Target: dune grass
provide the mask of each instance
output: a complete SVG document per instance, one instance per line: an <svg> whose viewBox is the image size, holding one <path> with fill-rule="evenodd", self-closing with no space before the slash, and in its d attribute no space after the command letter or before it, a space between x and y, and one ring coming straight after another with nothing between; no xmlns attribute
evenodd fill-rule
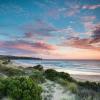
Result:
<svg viewBox="0 0 100 100"><path fill-rule="evenodd" d="M33 67L25 68L19 67L17 68L12 65L9 67L7 66L8 62L6 64L2 61L0 60L0 95L0 100L1 100L6 97L7 99L8 100L43 100L52 100L53 95L55 95L55 91L54 92L53 88L58 87L56 88L62 87L66 94L68 91L69 95L69 96L62 98L62 100L100 100L100 83L90 82L89 81L85 82L81 82L77 81L71 77L68 73L60 72L55 71L57 70L49 69L45 70L44 71L43 66L39 65ZM44 92L45 97L43 98L42 96L43 90L45 91L45 88L48 88L48 90L49 91ZM53 84L45 84L48 82L47 81L55 83ZM49 93L49 95L47 96L49 99L46 98L46 93ZM2 74L5 75L7 76L5 77L3 77ZM58 84L57 87L55 84ZM46 86L46 87L42 85L46 85ZM58 93L60 90L59 88L58 91L59 89ZM57 89L56 91L57 93ZM63 96L63 93L62 94Z"/></svg>

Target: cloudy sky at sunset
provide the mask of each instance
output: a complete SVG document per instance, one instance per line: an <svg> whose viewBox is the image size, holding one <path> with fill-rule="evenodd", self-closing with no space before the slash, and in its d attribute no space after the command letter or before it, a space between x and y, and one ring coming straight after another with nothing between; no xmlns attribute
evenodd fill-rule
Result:
<svg viewBox="0 0 100 100"><path fill-rule="evenodd" d="M0 0L0 55L8 55L23 56L42 57L40 58L57 59L100 59L100 0Z"/></svg>

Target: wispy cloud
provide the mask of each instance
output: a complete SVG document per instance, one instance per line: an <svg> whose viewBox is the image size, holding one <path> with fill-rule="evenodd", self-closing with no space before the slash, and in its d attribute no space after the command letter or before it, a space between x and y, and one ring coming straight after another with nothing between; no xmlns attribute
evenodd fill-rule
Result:
<svg viewBox="0 0 100 100"><path fill-rule="evenodd" d="M96 4L98 5L84 5L83 4L82 9L88 9L93 10L99 8L100 8L100 4Z"/></svg>
<svg viewBox="0 0 100 100"><path fill-rule="evenodd" d="M95 27L95 25L94 21L96 20L96 16L95 15L93 16L84 16L80 17L80 19L83 24L85 28L85 30L89 31Z"/></svg>
<svg viewBox="0 0 100 100"><path fill-rule="evenodd" d="M76 37L80 34L78 32L74 32L76 31L71 27L67 27L65 28L59 29L55 31L54 32L58 34L59 37L58 38L62 37L63 35L64 39L69 39L73 37Z"/></svg>
<svg viewBox="0 0 100 100"><path fill-rule="evenodd" d="M93 29L90 30L92 30L91 33L91 37L87 38L84 38L74 37L70 39L65 41L63 44L64 46L67 45L65 46L70 46L83 49L87 49L96 50L100 51L100 25L97 24Z"/></svg>
<svg viewBox="0 0 100 100"><path fill-rule="evenodd" d="M3 42L1 40L0 42L0 47L4 46L3 45Z"/></svg>
<svg viewBox="0 0 100 100"><path fill-rule="evenodd" d="M100 24L97 24L94 28L92 32L92 37L93 37L95 41L93 42L98 41L100 42Z"/></svg>
<svg viewBox="0 0 100 100"><path fill-rule="evenodd" d="M75 6L71 5L69 7L65 7L59 8L60 7L56 8L55 8L48 10L47 15L51 17L54 17L56 19L60 18L60 16L68 17L73 16L79 13L80 11L80 6L78 5L73 5Z"/></svg>
<svg viewBox="0 0 100 100"><path fill-rule="evenodd" d="M28 53L32 53L35 54L33 53L38 54L43 54L41 53L46 54L49 52L55 51L57 48L57 46L56 45L52 45L47 43L42 42L44 41L31 43L24 41L5 41L7 42L2 42L4 43L0 42L0 49L4 48L4 52L5 51L5 49L8 54L11 49L12 52L16 52L16 53L20 51L22 51L26 54Z"/></svg>
<svg viewBox="0 0 100 100"><path fill-rule="evenodd" d="M22 26L23 31L27 32L26 33L26 37L27 36L31 35L32 37L32 33L34 35L47 36L51 36L52 35L51 32L56 30L56 29L53 25L42 20L38 19L39 20L36 20L34 24L26 25Z"/></svg>
<svg viewBox="0 0 100 100"><path fill-rule="evenodd" d="M47 58L51 57L51 58L55 57L57 58L58 56L63 58L68 55L71 55L71 52L73 52L76 54L74 55L78 54L82 55L84 51L99 52L100 50L100 32L99 13L100 3L96 4L93 0L91 2L87 2L80 0L32 0L30 1L26 0L23 2L19 0L14 1L10 0L6 0L8 1L6 2L3 0L0 3L0 52L6 54L12 54L10 53L17 55L17 54L24 55L28 55L29 53L29 56L34 55L42 56ZM80 53L75 53L81 48L81 50L84 50ZM98 0L95 2L97 3L99 1ZM73 50L78 49L75 51ZM97 57L96 55L95 58Z"/></svg>
<svg viewBox="0 0 100 100"><path fill-rule="evenodd" d="M87 22L91 22L92 21L93 22L96 18L95 14L94 16L85 16L81 17L82 21Z"/></svg>
<svg viewBox="0 0 100 100"><path fill-rule="evenodd" d="M67 9L64 13L65 16L73 16L80 12L80 5L71 5L73 6L69 6L71 7Z"/></svg>

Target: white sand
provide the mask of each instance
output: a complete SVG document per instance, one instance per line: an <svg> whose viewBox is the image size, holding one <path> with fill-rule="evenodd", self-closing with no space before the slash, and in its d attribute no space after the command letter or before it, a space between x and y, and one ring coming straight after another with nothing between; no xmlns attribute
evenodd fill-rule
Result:
<svg viewBox="0 0 100 100"><path fill-rule="evenodd" d="M49 66L47 67L44 66L44 69L50 69L50 68L54 69L59 72L65 72L70 74L71 76L77 80L84 81L91 81L100 82L100 73L94 72L86 72L74 70L69 70L65 68L58 68L60 67L56 68L55 67L53 68ZM15 66L20 66L27 67L31 67L35 65L32 64L28 64L22 63L24 64L20 63L15 63L14 61Z"/></svg>
<svg viewBox="0 0 100 100"><path fill-rule="evenodd" d="M80 81L89 81L96 82L100 82L100 73L89 72L75 71L63 69L57 69L59 68L55 69L56 71L61 72L69 73L71 76L72 77L77 80ZM47 69L49 68L44 68Z"/></svg>
<svg viewBox="0 0 100 100"><path fill-rule="evenodd" d="M65 72L70 74L81 75L100 75L100 73L95 72L97 73L93 72L85 72L73 70L61 69L57 69L59 68L55 69L56 70L59 72Z"/></svg>
<svg viewBox="0 0 100 100"><path fill-rule="evenodd" d="M100 75L75 75L73 74L70 76L79 81L87 81L96 82L100 82Z"/></svg>
<svg viewBox="0 0 100 100"><path fill-rule="evenodd" d="M85 72L75 71L69 70L59 69L55 69L59 72L65 72L70 74L71 76L72 77L77 80L80 81L87 81L96 82L100 82L100 73L89 72Z"/></svg>
<svg viewBox="0 0 100 100"><path fill-rule="evenodd" d="M45 100L43 99L50 100L75 100L75 94L74 94L67 90L67 87L66 89L60 85L51 81L46 80L48 81L42 85L42 86L44 90L44 92L42 94L42 99Z"/></svg>

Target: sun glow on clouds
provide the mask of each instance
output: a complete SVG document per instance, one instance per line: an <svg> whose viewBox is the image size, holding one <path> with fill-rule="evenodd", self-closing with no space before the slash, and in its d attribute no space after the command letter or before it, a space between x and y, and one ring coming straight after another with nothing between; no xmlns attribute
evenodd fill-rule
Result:
<svg viewBox="0 0 100 100"><path fill-rule="evenodd" d="M100 52L98 51L93 50L89 49L80 49L69 47L60 47L59 50L56 51L52 53L53 57L56 59L100 59Z"/></svg>
<svg viewBox="0 0 100 100"><path fill-rule="evenodd" d="M99 0L95 0L95 2L91 0L88 2L84 0L43 0L45 1L37 0L29 0L31 1L25 0L23 1L17 0L10 2L11 0L5 2L2 0L0 0L0 50L0 54L29 56L33 56L50 59L100 59L100 13L99 15L100 7L100 2Z"/></svg>

